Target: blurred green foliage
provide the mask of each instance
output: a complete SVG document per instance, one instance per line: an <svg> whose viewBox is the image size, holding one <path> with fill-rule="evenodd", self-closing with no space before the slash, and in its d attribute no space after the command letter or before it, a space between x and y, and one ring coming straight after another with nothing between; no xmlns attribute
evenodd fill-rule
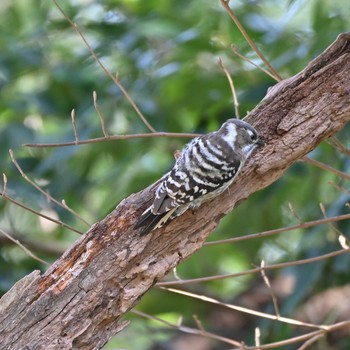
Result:
<svg viewBox="0 0 350 350"><path fill-rule="evenodd" d="M92 92L96 90L109 134L139 133L148 131L121 92L96 63L80 38L50 1L18 0L2 0L0 7L0 94L0 170L8 177L7 194L34 209L47 213L83 231L88 227L68 212L49 201L22 178L11 162L8 150L13 149L16 159L27 174L58 200L65 199L66 203L91 223L100 220L114 208L120 200L152 183L172 166L174 150L181 149L186 141L182 139L159 138L104 142L85 146L37 149L22 147L23 143L44 143L72 141L74 137L70 114L75 108L76 120L80 140L102 136L100 122L93 105ZM233 77L239 98L241 116L253 109L275 82L269 77L234 55L229 45L235 44L243 55L261 64L218 1L208 0L189 1L185 0L160 1L152 0L68 0L59 2L71 19L78 24L90 44L110 71L117 72L120 80L155 129L161 131L205 133L216 129L225 120L234 115L231 94L227 80L218 64L219 56ZM232 1L232 8L254 41L281 75L285 78L297 73L322 51L342 32L349 30L350 4L340 0L253 1ZM298 220L288 208L290 202L301 220L321 219L320 202L324 204L330 216L348 212L349 192L340 193L330 182L346 187L335 175L298 162L277 182L265 190L255 194L224 219L210 241L296 224ZM263 258L268 264L315 256L338 249L337 236L328 225L306 230L301 229L275 236L232 244L206 247L178 267L177 273L184 279L242 271L260 263ZM59 256L51 251L58 245L67 247L77 238L76 234L47 222L2 199L0 203L0 227L32 246L32 250L42 258L52 262ZM348 284L349 255L342 256L317 263L275 271L270 276L292 275L295 281L293 293L281 303L282 313L288 315L311 296L328 288ZM139 308L154 315L161 315L170 320L183 316L186 324L194 324L192 315L196 314L207 328L220 333L208 316L212 306L159 290L153 290L145 296ZM44 270L45 266L32 259L18 247L0 240L0 292L4 293L17 280L34 269ZM105 348L145 349L157 343L171 342L174 332L154 332L155 324L132 316L133 323ZM189 290L229 301L253 287L259 277L254 274L243 277L193 285ZM263 327L262 341L269 342L293 335L293 328L264 321L250 324L245 342L252 344L255 325ZM310 156L345 172L349 172L349 159L324 142ZM349 127L338 135L349 148ZM349 238L349 222L342 222L338 226ZM46 249L38 243L46 242Z"/></svg>

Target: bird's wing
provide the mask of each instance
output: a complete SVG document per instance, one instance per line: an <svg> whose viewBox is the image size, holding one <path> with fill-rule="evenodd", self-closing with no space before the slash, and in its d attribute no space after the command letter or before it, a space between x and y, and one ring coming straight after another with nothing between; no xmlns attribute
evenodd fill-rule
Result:
<svg viewBox="0 0 350 350"><path fill-rule="evenodd" d="M163 216L167 221L169 210L173 209L169 215L169 217L176 208L175 207L168 209L168 208L173 200L168 196L165 186L164 188L165 180L169 175L169 173L162 177L164 179L158 187L155 195L155 199L152 205L145 210L136 224L135 229L142 227L143 228L140 234L141 236L146 234L155 228L160 226L163 221L162 220Z"/></svg>
<svg viewBox="0 0 350 350"><path fill-rule="evenodd" d="M151 211L155 214L162 214L167 212L176 206L174 200L174 198L170 197L170 194L167 187L167 179L165 179L160 185L157 190L153 204L151 208Z"/></svg>
<svg viewBox="0 0 350 350"><path fill-rule="evenodd" d="M204 201L212 198L224 191L233 180L242 165L240 158L228 157L216 148L212 146L208 140L208 134L207 136L192 140L181 154L172 170L163 177L161 182L156 191L156 195L153 204L141 215L140 219L136 225L137 228L144 226L141 235L146 233L155 228L159 227L163 224L170 218L179 215L188 209L190 203L194 208L200 205Z"/></svg>
<svg viewBox="0 0 350 350"><path fill-rule="evenodd" d="M231 183L236 175L239 171L241 165L241 161L237 159L232 163L228 165L225 169L218 170L214 168L210 170L203 167L199 164L190 172L186 170L179 171L178 169L174 168L164 180L157 191L152 210L153 214L162 214L182 205L198 200L202 197L206 197L210 196L214 193L220 192L220 189L225 189L227 185Z"/></svg>

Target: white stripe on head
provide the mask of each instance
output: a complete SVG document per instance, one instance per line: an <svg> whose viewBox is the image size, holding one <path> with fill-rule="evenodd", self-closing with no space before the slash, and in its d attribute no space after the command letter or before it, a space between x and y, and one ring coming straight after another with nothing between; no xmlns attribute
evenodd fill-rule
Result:
<svg viewBox="0 0 350 350"><path fill-rule="evenodd" d="M232 148L236 140L237 135L237 131L236 126L234 123L230 123L230 122L226 124L225 127L226 132L222 138L228 145Z"/></svg>

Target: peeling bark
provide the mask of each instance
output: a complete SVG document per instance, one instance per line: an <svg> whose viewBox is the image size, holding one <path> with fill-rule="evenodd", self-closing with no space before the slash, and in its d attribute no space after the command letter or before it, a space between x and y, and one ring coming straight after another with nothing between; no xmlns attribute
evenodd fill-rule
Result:
<svg viewBox="0 0 350 350"><path fill-rule="evenodd" d="M19 281L0 301L0 341L2 349L99 349L114 335L128 324L120 321L122 315L136 305L144 293L173 268L200 248L209 234L214 230L220 219L251 194L264 188L281 177L292 164L315 148L319 143L341 129L350 120L350 34L342 34L327 50L311 62L302 72L274 86L247 119L263 135L266 145L252 156L237 180L223 195L204 205L195 213L187 212L166 226L141 238L133 228L136 221L152 199L156 184L124 200L104 219L94 225L42 275L37 270Z"/></svg>

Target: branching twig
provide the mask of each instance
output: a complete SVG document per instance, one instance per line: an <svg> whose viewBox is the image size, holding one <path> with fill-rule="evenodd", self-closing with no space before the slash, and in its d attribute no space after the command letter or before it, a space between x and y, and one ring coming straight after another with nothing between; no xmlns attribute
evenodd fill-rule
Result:
<svg viewBox="0 0 350 350"><path fill-rule="evenodd" d="M69 245L64 245L60 242L56 241L52 242L48 242L41 240L36 240L31 238L27 238L23 235L16 235L11 233L11 237L22 242L23 245L34 251L38 251L43 253L49 255L61 256L65 251ZM0 246L4 246L6 244L13 244L12 241L5 237L0 236Z"/></svg>
<svg viewBox="0 0 350 350"><path fill-rule="evenodd" d="M134 101L120 82L117 76L114 76L103 64L97 55L88 42L76 23L73 22L66 14L56 0L52 0L58 9L67 21L79 35L83 41L85 45L91 54L94 58L96 62L100 67L113 81L119 88L127 99L136 112L143 122L151 132L157 132L150 124L144 116Z"/></svg>
<svg viewBox="0 0 350 350"><path fill-rule="evenodd" d="M328 184L329 184L337 189L337 190L346 194L349 196L350 196L350 191L347 189L332 181L329 181Z"/></svg>
<svg viewBox="0 0 350 350"><path fill-rule="evenodd" d="M307 156L306 156L302 158L302 160L308 163L325 170L333 173L344 179L349 180L350 180L350 175L347 174L332 167L331 167L328 165L318 161L310 158Z"/></svg>
<svg viewBox="0 0 350 350"><path fill-rule="evenodd" d="M296 350L306 350L309 346L313 344L321 338L324 337L325 334L323 333L319 333L321 334L318 334L314 336L309 339L301 346Z"/></svg>
<svg viewBox="0 0 350 350"><path fill-rule="evenodd" d="M53 202L68 211L80 220L89 227L92 225L90 224L76 212L68 206L64 200L62 200L62 203L57 200L50 195L50 194L45 191L38 185L27 176L16 160L13 151L10 149L9 151L11 159L23 178L28 182L35 188L45 196L48 200ZM3 193L6 193L5 189Z"/></svg>
<svg viewBox="0 0 350 350"><path fill-rule="evenodd" d="M197 294L185 291L171 288L162 288L162 289L178 294L183 295L206 302L224 307L233 310L260 317L293 325L319 329L328 330L329 326L325 325L318 325L304 322L289 318L270 314L253 310L248 308L231 304L221 302L216 299L202 295Z"/></svg>
<svg viewBox="0 0 350 350"><path fill-rule="evenodd" d="M289 202L288 205L288 207L293 217L298 221L299 221L300 225L303 222L301 218L299 216L295 210L291 202Z"/></svg>
<svg viewBox="0 0 350 350"><path fill-rule="evenodd" d="M235 88L233 80L228 71L224 65L220 57L218 60L218 62L220 66L224 72L226 76L230 86L231 93L232 93L234 109L235 111L236 118L240 119L239 110L239 104Z"/></svg>
<svg viewBox="0 0 350 350"><path fill-rule="evenodd" d="M255 67L278 82L281 81L277 79L275 75L274 75L264 68L255 63L247 57L240 53L236 45L232 44L231 47L232 50L234 54Z"/></svg>
<svg viewBox="0 0 350 350"><path fill-rule="evenodd" d="M319 336L343 328L349 327L350 325L350 321L343 321L345 322L341 322L328 326L328 330L321 330L313 331L303 335L290 338L286 340L276 342L258 346L259 347L253 346L247 346L243 349L248 350L269 350L278 348L279 349L283 346L284 346L300 342ZM238 347L231 350L240 350L242 349Z"/></svg>
<svg viewBox="0 0 350 350"><path fill-rule="evenodd" d="M348 249L349 247L349 243L347 237L338 229L331 223L329 223L330 228L337 234L339 243L343 249ZM326 213L326 209L322 202L321 204L320 202L320 208L325 218L327 217Z"/></svg>
<svg viewBox="0 0 350 350"><path fill-rule="evenodd" d="M191 334L201 335L210 339L218 340L219 341L229 344L233 346L240 346L242 344L237 341L221 336L208 332L204 330L197 329L180 325L174 324L168 321L162 319L158 317L150 315L146 313L136 310L131 310L130 312L136 315L155 321L159 322L163 324L168 325L167 326L180 331L184 333Z"/></svg>
<svg viewBox="0 0 350 350"><path fill-rule="evenodd" d="M109 137L109 135L105 127L104 117L103 116L98 105L97 100L97 96L96 91L93 91L93 100L95 109L100 119L101 124L101 128L103 132L105 138L108 139Z"/></svg>
<svg viewBox="0 0 350 350"><path fill-rule="evenodd" d="M252 49L254 51L255 51L258 56L266 65L277 81L281 81L283 79L282 78L278 73L272 66L264 56L255 44L246 31L240 22L231 9L229 5L230 0L220 0L222 5L230 16L231 18L234 22L237 27Z"/></svg>
<svg viewBox="0 0 350 350"><path fill-rule="evenodd" d="M0 191L0 196L1 196L8 201L32 213L38 216L40 216L48 220L68 229L79 234L83 234L84 233L80 231L67 224L63 223L62 221L58 220L52 218L33 209L32 209L25 205L8 196L5 191L1 192ZM3 188L6 189L7 183L7 181L6 181ZM6 177L5 175L4 179L4 181Z"/></svg>
<svg viewBox="0 0 350 350"><path fill-rule="evenodd" d="M305 222L300 222L299 224L280 228L247 235L240 236L227 239L214 241L205 243L204 246L208 246L221 244L234 243L238 242L252 239L261 238L294 230L302 228L308 228L324 224L327 224L331 222L335 222L345 220L350 220L350 214L345 214L337 216Z"/></svg>
<svg viewBox="0 0 350 350"><path fill-rule="evenodd" d="M158 282L155 286L162 287L167 287L176 285L180 285L191 284L210 281L223 279L237 277L257 273L261 273L261 267L252 269L236 273L211 276L191 279L170 281L162 282ZM293 266L296 266L315 262L331 258L342 254L349 253L350 249L341 249L333 252L311 258L302 259L294 261L281 263L270 265L264 267L265 270L276 269Z"/></svg>
<svg viewBox="0 0 350 350"><path fill-rule="evenodd" d="M265 272L265 262L263 259L261 262L261 273L263 280L267 287L270 293L273 303L277 319L281 318L280 317L280 315L277 299L274 293L271 285L267 276Z"/></svg>
<svg viewBox="0 0 350 350"><path fill-rule="evenodd" d="M203 331L204 333L205 331L205 330L202 323L198 317L197 315L192 315L192 317L196 324L199 330Z"/></svg>
<svg viewBox="0 0 350 350"><path fill-rule="evenodd" d="M331 144L332 144L341 152L345 155L349 157L350 157L350 149L349 149L343 145L339 139L335 136L332 136L328 142Z"/></svg>
<svg viewBox="0 0 350 350"><path fill-rule="evenodd" d="M48 262L38 257L22 244L18 241L20 240L15 239L10 235L4 231L5 230L0 229L0 233L2 234L17 245L28 255L35 260L47 265L51 265Z"/></svg>
<svg viewBox="0 0 350 350"><path fill-rule="evenodd" d="M162 323L169 327L180 331L184 333L191 334L201 335L214 340L218 340L236 347L231 350L260 350L279 349L284 346L301 342L306 341L304 344L309 345L316 341L318 339L322 337L327 333L332 332L339 329L349 327L350 321L346 321L340 322L324 328L291 338L263 345L251 346L247 346L240 342L213 334L205 331L204 332L200 330L175 324L155 316L153 316L137 310L132 310L131 313L148 319ZM306 349L305 347L304 348L300 348L297 350L302 350Z"/></svg>
<svg viewBox="0 0 350 350"><path fill-rule="evenodd" d="M61 147L79 145L94 143L113 140L122 140L140 138L168 137L171 138L191 138L195 137L200 136L200 134L190 133L182 133L160 132L155 132L153 133L130 134L122 135L111 135L107 137L100 137L91 139L81 140L77 143L74 141L59 143L32 144L32 143L23 144L23 146L28 147L36 148L53 147Z"/></svg>

